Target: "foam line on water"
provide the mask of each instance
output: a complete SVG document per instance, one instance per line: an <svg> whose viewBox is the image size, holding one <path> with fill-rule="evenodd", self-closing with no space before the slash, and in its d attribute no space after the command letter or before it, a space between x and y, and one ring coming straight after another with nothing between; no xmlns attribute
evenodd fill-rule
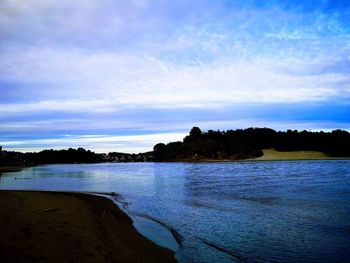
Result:
<svg viewBox="0 0 350 263"><path fill-rule="evenodd" d="M203 238L194 236L193 237L201 241L208 246L228 255L229 255L234 258L240 262L244 263L253 262L255 261L251 261L235 252L232 251L222 246L209 241Z"/></svg>
<svg viewBox="0 0 350 263"><path fill-rule="evenodd" d="M148 215L129 210L129 211L131 214L131 215L140 217L145 218L149 220L151 220L159 224L165 228L171 233L178 244L181 247L184 239L180 233L175 229L169 225L165 223L159 219Z"/></svg>
<svg viewBox="0 0 350 263"><path fill-rule="evenodd" d="M135 216L147 219L157 223L163 227L171 233L178 245L181 247L184 241L184 237L174 228L168 224L157 218L147 214L141 213L134 211L132 211L128 208L130 203L125 201L124 200L123 196L114 192L93 192L93 194L103 195L110 197L114 201L122 205L123 209L132 216ZM228 255L243 263L253 262L235 252L232 251L218 244L209 241L203 238L199 237L190 234L188 235L200 241L209 247L215 250Z"/></svg>

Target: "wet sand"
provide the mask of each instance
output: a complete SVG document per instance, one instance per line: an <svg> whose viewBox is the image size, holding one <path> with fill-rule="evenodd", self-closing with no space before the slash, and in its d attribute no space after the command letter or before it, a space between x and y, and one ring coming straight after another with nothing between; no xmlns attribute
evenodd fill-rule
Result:
<svg viewBox="0 0 350 263"><path fill-rule="evenodd" d="M14 191L0 191L0 262L136 262L176 262L172 251L158 246L138 233L132 225L132 220L110 200L106 198L87 194L54 192Z"/></svg>
<svg viewBox="0 0 350 263"><path fill-rule="evenodd" d="M14 172L22 170L22 169L27 167L24 166L0 166L0 176L1 174L1 173Z"/></svg>

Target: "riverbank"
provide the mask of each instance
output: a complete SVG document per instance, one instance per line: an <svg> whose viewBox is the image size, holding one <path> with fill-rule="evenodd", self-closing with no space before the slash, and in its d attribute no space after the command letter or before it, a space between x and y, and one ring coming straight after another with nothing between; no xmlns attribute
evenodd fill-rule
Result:
<svg viewBox="0 0 350 263"><path fill-rule="evenodd" d="M28 167L26 166L0 166L0 174L3 173L10 172L14 172L22 170L22 169Z"/></svg>
<svg viewBox="0 0 350 263"><path fill-rule="evenodd" d="M176 262L172 251L158 246L138 233L133 226L131 219L110 200L106 198L92 195L76 193L20 191L0 191L0 262Z"/></svg>
<svg viewBox="0 0 350 263"><path fill-rule="evenodd" d="M350 159L349 157L331 157L324 152L316 151L278 151L274 149L262 149L263 155L257 158L249 157L241 158L243 157L232 156L231 158L213 159L208 158L201 156L197 156L194 158L181 159L170 162L185 162L200 163L211 162L215 163L222 162L241 162L250 161L248 162L255 161L275 161L298 160L343 160Z"/></svg>

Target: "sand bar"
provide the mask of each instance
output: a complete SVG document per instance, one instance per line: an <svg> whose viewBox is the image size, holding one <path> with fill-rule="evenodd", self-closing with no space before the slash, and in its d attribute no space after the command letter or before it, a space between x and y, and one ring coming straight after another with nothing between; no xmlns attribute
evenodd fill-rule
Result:
<svg viewBox="0 0 350 263"><path fill-rule="evenodd" d="M132 225L131 219L110 200L106 198L87 194L54 192L14 191L0 191L0 262L176 262L172 251L158 246L138 233Z"/></svg>

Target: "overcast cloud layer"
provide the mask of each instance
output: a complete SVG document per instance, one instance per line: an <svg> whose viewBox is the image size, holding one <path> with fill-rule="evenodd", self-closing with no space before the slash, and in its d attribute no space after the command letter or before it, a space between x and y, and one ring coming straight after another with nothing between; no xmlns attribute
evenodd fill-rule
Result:
<svg viewBox="0 0 350 263"><path fill-rule="evenodd" d="M252 126L266 126L278 129L350 129L350 2L340 0L267 0L207 1L93 0L70 1L62 0L1 0L0 8L0 143L4 148L25 151L53 148L83 147L102 152L121 151L136 152L150 150L155 143L181 139L194 124L206 129L246 128Z"/></svg>

